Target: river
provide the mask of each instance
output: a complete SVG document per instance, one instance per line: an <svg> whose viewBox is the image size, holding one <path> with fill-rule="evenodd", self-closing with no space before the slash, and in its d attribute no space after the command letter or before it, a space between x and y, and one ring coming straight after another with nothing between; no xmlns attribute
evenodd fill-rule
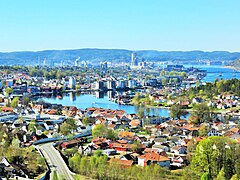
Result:
<svg viewBox="0 0 240 180"><path fill-rule="evenodd" d="M109 109L118 109L126 111L126 113L130 114L138 112L138 107L129 105L120 105L116 103L109 100L109 93L113 93L109 91L107 94L102 93L98 92L94 92L93 94L82 94L70 93L60 99L55 97L47 98L43 98L41 99L45 101L54 104L61 104L65 106L75 106L81 109L85 109L91 107L95 107ZM169 112L167 109L157 108L150 108L148 112L145 113L148 113L149 111L149 115L153 115L167 117L169 116Z"/></svg>
<svg viewBox="0 0 240 180"><path fill-rule="evenodd" d="M238 71L236 71L230 68L226 68L222 66L218 65L196 65L193 67L199 68L201 70L206 70L207 72L207 76L201 80L203 81L201 82L214 82L216 78L221 79L230 79L235 78L240 79L240 72ZM183 65L186 67L190 67L193 65ZM223 76L218 76L221 75Z"/></svg>
<svg viewBox="0 0 240 180"><path fill-rule="evenodd" d="M55 104L61 104L65 106L75 106L79 108L84 109L91 107L99 107L109 109L119 109L124 110L129 114L133 113L137 113L139 107L127 105L119 105L109 100L110 97L113 96L112 92L105 93L105 94L97 92L93 93L95 94L79 94L71 93L64 96L60 99L56 98L57 97L46 98L42 98L42 100ZM208 66L205 65L201 66L193 66L203 70L207 70L207 76L201 81L206 82L213 82L216 78L221 79L221 78L226 79L236 78L240 79L240 72L238 72L234 73L234 70L220 66ZM161 108L150 108L148 112L145 112L150 114L148 115L153 115L167 117L169 116L169 110ZM192 65L187 65L184 67L189 67ZM218 75L222 75L221 77Z"/></svg>

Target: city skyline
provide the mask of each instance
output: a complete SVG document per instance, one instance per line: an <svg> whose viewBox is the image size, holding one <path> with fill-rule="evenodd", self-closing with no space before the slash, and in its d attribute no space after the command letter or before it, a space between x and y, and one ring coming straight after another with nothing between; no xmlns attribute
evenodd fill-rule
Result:
<svg viewBox="0 0 240 180"><path fill-rule="evenodd" d="M193 2L189 0L179 1L175 0L169 1L161 1L153 0L148 2L143 0L135 1L123 1L113 2L108 0L104 1L90 0L92 1L58 1L54 0L50 1L32 1L28 0L20 1L14 0L10 3L6 1L0 0L0 15L1 19L0 38L0 52L25 51L37 51L54 49L58 50L67 49L95 48L104 49L154 50L163 51L189 51L193 50L214 51L220 50L234 52L240 52L238 44L239 40L240 25L237 23L240 16L238 9L240 2L236 0L229 2L221 0L217 0L209 1L205 0Z"/></svg>

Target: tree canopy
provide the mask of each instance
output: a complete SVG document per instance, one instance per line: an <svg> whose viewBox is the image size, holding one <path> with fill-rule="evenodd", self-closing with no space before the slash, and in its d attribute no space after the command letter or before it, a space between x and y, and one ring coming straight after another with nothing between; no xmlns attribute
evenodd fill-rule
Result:
<svg viewBox="0 0 240 180"><path fill-rule="evenodd" d="M13 89L9 87L8 86L5 90L6 95L9 96L13 91Z"/></svg>
<svg viewBox="0 0 240 180"><path fill-rule="evenodd" d="M67 118L65 122L61 124L60 128L60 132L64 135L66 136L67 135L71 134L76 128L76 124L75 119L71 118Z"/></svg>
<svg viewBox="0 0 240 180"><path fill-rule="evenodd" d="M82 119L82 124L87 125L91 122L91 121L90 117L86 116L85 115Z"/></svg>
<svg viewBox="0 0 240 180"><path fill-rule="evenodd" d="M175 118L180 119L182 115L183 116L186 116L187 114L188 113L184 110L184 106L183 106L179 104L175 104L171 106L170 109L170 117L174 118L175 120Z"/></svg>
<svg viewBox="0 0 240 180"><path fill-rule="evenodd" d="M226 137L208 137L200 142L197 146L193 157L191 163L192 168L197 172L198 172L200 176L205 176L204 173L210 174L209 175L209 179L212 179L218 177L216 176L224 176L225 179L231 179L231 178L234 174L238 174L238 177L240 177L240 146L228 138ZM219 174L220 172L222 173L220 175Z"/></svg>
<svg viewBox="0 0 240 180"><path fill-rule="evenodd" d="M115 139L117 138L117 135L113 130L109 129L105 126L101 124L99 124L95 126L92 131L92 136L95 137L103 137L114 140Z"/></svg>
<svg viewBox="0 0 240 180"><path fill-rule="evenodd" d="M198 124L209 121L211 118L210 108L208 107L206 103L198 103L200 104L195 104L193 107L193 112L192 110L191 115L195 117L195 121L197 122L194 122Z"/></svg>
<svg viewBox="0 0 240 180"><path fill-rule="evenodd" d="M18 107L19 97L14 97L14 98L11 102L11 107L13 108L17 108Z"/></svg>

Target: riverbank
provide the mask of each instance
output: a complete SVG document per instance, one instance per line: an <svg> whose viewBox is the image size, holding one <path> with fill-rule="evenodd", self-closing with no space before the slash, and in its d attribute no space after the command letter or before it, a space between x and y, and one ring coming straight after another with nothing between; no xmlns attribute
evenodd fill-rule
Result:
<svg viewBox="0 0 240 180"><path fill-rule="evenodd" d="M225 109L216 109L216 108L212 110L211 113L216 114L221 114L225 116L230 113L229 112L229 111L233 111L237 109L233 108ZM159 109L165 109L169 111L170 113L170 108L172 107L158 106L153 106L147 105L145 106L138 106L140 107L154 109L152 108ZM192 108L188 108L186 109L182 109L185 111L189 113L190 114L191 112L195 112L197 110L193 110ZM131 104L135 106L137 105Z"/></svg>

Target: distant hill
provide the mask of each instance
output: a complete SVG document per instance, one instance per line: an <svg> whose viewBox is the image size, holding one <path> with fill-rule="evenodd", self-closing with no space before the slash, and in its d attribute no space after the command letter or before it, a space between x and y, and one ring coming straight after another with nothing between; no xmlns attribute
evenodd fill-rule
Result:
<svg viewBox="0 0 240 180"><path fill-rule="evenodd" d="M33 52L29 51L18 52L0 53L0 65L33 65L38 63L38 59L39 57L42 64L44 58L48 59L47 60L47 64L51 64L64 62L66 64L73 64L75 59L78 57L81 57L80 61L82 60L91 62L92 63L98 63L102 61L123 62L130 62L131 54L133 51L121 49L78 49L74 50L49 50ZM164 51L144 50L139 51L134 51L135 55L140 59L144 59L147 61L170 61L191 62L203 60L218 61L223 61L221 60L230 61L240 59L240 53L236 52L232 53L224 51L205 52L203 51Z"/></svg>

